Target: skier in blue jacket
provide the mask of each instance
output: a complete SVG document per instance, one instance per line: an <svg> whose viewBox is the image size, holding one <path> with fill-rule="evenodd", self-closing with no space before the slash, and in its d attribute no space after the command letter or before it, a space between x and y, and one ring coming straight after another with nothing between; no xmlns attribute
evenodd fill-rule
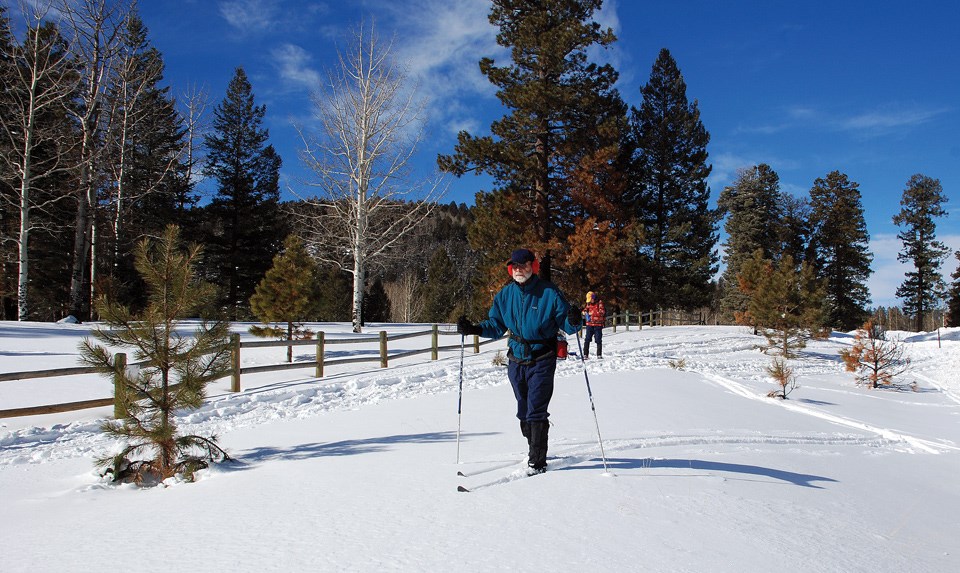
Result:
<svg viewBox="0 0 960 573"><path fill-rule="evenodd" d="M539 265L533 252L527 249L516 249L507 264L512 280L496 294L487 319L475 325L462 315L457 324L458 332L465 335L478 335L488 338L499 338L509 330L508 355L508 374L517 402L517 416L523 436L527 439L529 450L528 465L531 474L545 472L549 423L548 406L553 393L556 364L557 337L559 330L571 335L579 330L581 319L580 309L569 304L564 296L556 286L538 276Z"/></svg>

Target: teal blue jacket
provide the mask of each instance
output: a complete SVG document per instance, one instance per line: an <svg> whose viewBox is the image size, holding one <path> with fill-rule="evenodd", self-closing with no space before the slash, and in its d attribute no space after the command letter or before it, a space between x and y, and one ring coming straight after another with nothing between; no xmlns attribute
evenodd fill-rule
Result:
<svg viewBox="0 0 960 573"><path fill-rule="evenodd" d="M558 288L552 283L534 275L522 285L513 280L501 289L495 296L488 319L478 324L482 331L482 336L489 338L500 338L508 329L511 334L509 342L509 356L518 362L526 362L555 352L557 336L561 330L569 334L577 332L580 327L571 325L568 319L570 305Z"/></svg>

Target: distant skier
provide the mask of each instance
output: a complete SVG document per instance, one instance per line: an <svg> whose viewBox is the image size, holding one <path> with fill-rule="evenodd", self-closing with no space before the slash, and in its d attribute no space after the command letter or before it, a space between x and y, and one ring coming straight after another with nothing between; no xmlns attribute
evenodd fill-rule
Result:
<svg viewBox="0 0 960 573"><path fill-rule="evenodd" d="M498 338L510 330L508 346L508 374L517 402L517 414L522 434L527 440L529 450L528 465L530 474L545 473L548 442L549 417L548 408L554 389L554 380L557 361L557 336L560 329L571 335L578 331L581 323L581 309L569 304L564 296L556 286L538 276L539 264L533 252L527 249L516 249L512 254L507 267L512 280L495 295L488 319L474 325L464 316L459 317L457 331L465 335L478 335L488 338Z"/></svg>
<svg viewBox="0 0 960 573"><path fill-rule="evenodd" d="M594 338L596 342L596 352L597 358L602 358L602 333L605 322L605 310L604 305L597 293L591 291L586 294L586 304L583 311L584 322L586 327L585 343L583 353L584 360L589 358L590 344Z"/></svg>

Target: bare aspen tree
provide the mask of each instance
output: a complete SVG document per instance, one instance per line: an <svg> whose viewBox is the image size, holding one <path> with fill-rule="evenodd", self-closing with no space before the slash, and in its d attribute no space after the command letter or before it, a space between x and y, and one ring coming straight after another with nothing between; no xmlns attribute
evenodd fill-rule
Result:
<svg viewBox="0 0 960 573"><path fill-rule="evenodd" d="M401 238L415 229L430 213L442 193L442 177L416 182L410 182L410 161L423 134L422 105L404 70L392 57L390 44L381 43L372 26L366 29L362 26L356 31L350 52L339 54L339 68L329 74L329 80L313 94L314 111L319 127L315 134L298 127L305 147L300 154L317 178L308 185L316 189L316 197L306 199L312 208L303 209L301 222L313 254L319 261L335 265L353 275L352 323L354 332L361 332L364 289L368 270L386 258Z"/></svg>
<svg viewBox="0 0 960 573"><path fill-rule="evenodd" d="M408 323L413 322L421 316L424 307L423 298L416 293L420 283L415 272L408 269L400 275L396 281L385 284L385 289L391 302L391 321L401 323Z"/></svg>
<svg viewBox="0 0 960 573"><path fill-rule="evenodd" d="M46 20L51 4L42 2L31 3L19 2L19 8L24 20L25 35L22 44L12 43L4 57L11 63L8 70L9 83L4 95L8 100L4 106L1 137L6 139L0 170L12 180L13 195L1 197L10 203L10 212L19 213L19 229L15 237L3 237L15 242L18 250L18 320L28 320L30 309L28 291L30 263L28 246L31 234L39 224L32 215L33 210L42 210L66 196L38 192L43 179L73 168L68 158L75 141L70 129L54 118L64 118L78 79L71 68L69 46L55 25Z"/></svg>
<svg viewBox="0 0 960 573"><path fill-rule="evenodd" d="M202 139L207 128L206 119L206 109L209 102L209 95L205 88L192 85L181 93L181 114L184 119L185 134L186 138L183 162L186 168L186 175L191 187L200 175L198 166L202 165L205 159L200 152ZM185 197L178 206L182 210L186 208Z"/></svg>
<svg viewBox="0 0 960 573"><path fill-rule="evenodd" d="M134 150L149 131L161 131L158 116L163 113L164 100L158 97L157 84L162 77L163 63L160 53L149 46L146 37L146 29L138 16L129 13L121 49L117 56L108 99L111 131L107 143L110 155L105 164L110 173L110 179L105 188L105 203L110 206L111 228L114 239L113 262L119 258L120 238L124 222L125 212L146 196L157 191L162 181L172 172L185 149L178 146L175 150L158 155L159 168L135 186L129 184L129 172L135 163Z"/></svg>
<svg viewBox="0 0 960 573"><path fill-rule="evenodd" d="M95 222L99 191L104 179L104 135L108 130L109 109L107 97L116 67L116 60L123 47L122 43L128 15L133 9L133 2L101 0L61 0L60 10L73 35L72 45L80 76L81 87L79 94L80 105L75 108L75 114L81 130L79 182L77 188L77 205L74 234L74 244L69 303L71 315L79 319L83 314L83 310L93 296L93 285L96 279L96 227ZM85 291L85 277L89 269L90 289Z"/></svg>

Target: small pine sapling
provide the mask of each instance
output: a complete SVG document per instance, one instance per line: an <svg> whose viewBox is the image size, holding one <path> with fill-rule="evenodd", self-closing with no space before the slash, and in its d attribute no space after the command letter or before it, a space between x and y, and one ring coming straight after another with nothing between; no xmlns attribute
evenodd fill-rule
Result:
<svg viewBox="0 0 960 573"><path fill-rule="evenodd" d="M872 389L891 386L895 377L905 372L910 363L909 358L904 356L905 350L904 345L898 340L886 340L885 330L868 319L856 332L854 343L850 349L841 350L840 353L847 371L856 373L857 384L865 384Z"/></svg>
<svg viewBox="0 0 960 573"><path fill-rule="evenodd" d="M767 393L767 397L775 397L783 399L787 399L788 394L797 387L795 374L792 368L788 367L784 359L778 357L774 359L773 363L766 369L767 372L781 388Z"/></svg>
<svg viewBox="0 0 960 573"><path fill-rule="evenodd" d="M217 445L217 436L178 435L176 412L196 409L203 405L206 384L230 373L229 325L226 321L201 322L193 332L182 334L178 328L181 319L193 316L214 298L214 286L198 281L193 268L201 253L199 246L181 250L179 228L171 224L159 240L143 239L135 249L135 266L147 285L148 305L136 316L126 307L102 297L95 304L105 326L91 333L103 346L84 339L80 344L81 361L114 378L117 390L118 419L106 421L101 427L105 433L122 441L119 453L100 457L96 463L117 482L156 484L176 475L192 482L196 471L208 467L208 462L229 460L227 453ZM140 368L126 368L125 360L117 360L108 348L130 348Z"/></svg>

